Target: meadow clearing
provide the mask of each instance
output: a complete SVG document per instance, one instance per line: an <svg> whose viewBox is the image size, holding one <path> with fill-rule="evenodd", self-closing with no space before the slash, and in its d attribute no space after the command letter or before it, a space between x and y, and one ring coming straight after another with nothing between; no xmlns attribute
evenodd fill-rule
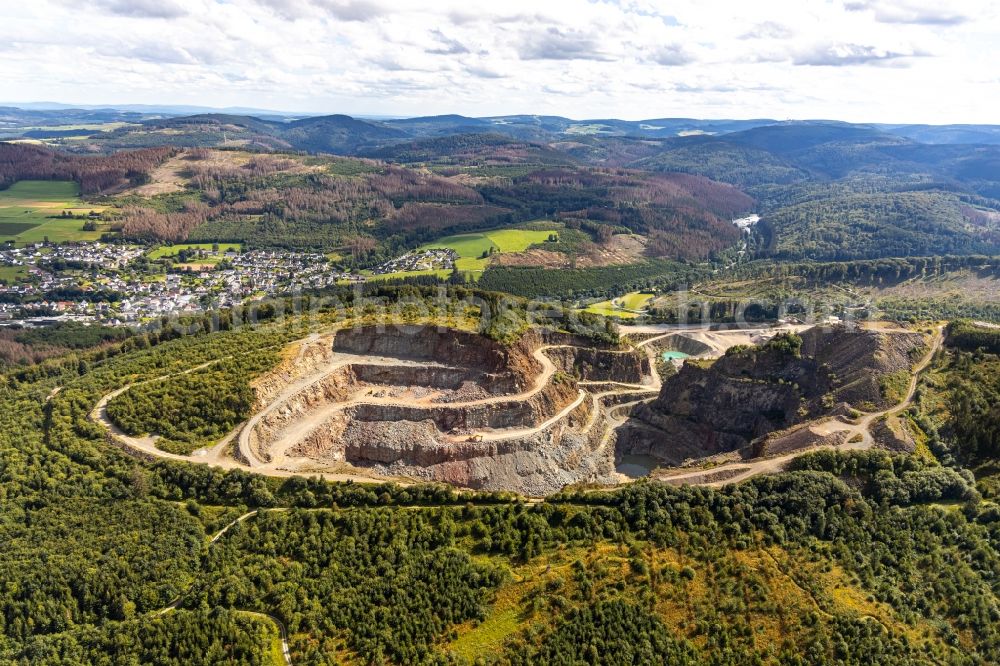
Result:
<svg viewBox="0 0 1000 666"><path fill-rule="evenodd" d="M552 223L553 228L546 230L529 229L516 227L459 234L444 237L418 247L417 251L445 248L453 249L458 255L456 262L456 269L472 275L483 272L489 264L488 254L492 248L497 252L511 254L525 251L532 245L546 242L553 233L559 234L559 225ZM376 276L372 279L383 279L424 275L438 275L446 278L451 271L442 269L421 271L404 271Z"/></svg>
<svg viewBox="0 0 1000 666"><path fill-rule="evenodd" d="M589 305L583 310L591 313L630 319L640 316L654 296L652 292L631 292L622 296Z"/></svg>
<svg viewBox="0 0 1000 666"><path fill-rule="evenodd" d="M210 263L213 259L216 264L221 260L224 253L229 251L240 252L242 247L240 243L183 243L171 245L162 245L149 251L146 256L152 260L156 260L164 258L177 256L181 251L188 250L203 251L209 254L200 261L200 263ZM217 251L213 252L214 247L217 247Z"/></svg>

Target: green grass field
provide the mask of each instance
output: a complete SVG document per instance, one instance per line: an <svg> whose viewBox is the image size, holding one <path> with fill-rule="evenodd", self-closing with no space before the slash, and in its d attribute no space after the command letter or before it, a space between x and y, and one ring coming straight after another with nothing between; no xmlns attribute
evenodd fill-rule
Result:
<svg viewBox="0 0 1000 666"><path fill-rule="evenodd" d="M203 250L207 252L211 252L213 248L213 243L189 243L187 244L165 245L156 248L147 253L147 257L152 260L175 256L183 250ZM219 255L228 251L234 251L239 252L242 247L240 243L220 243L218 246ZM222 257L218 256L213 257L209 256L194 263L218 263Z"/></svg>
<svg viewBox="0 0 1000 666"><path fill-rule="evenodd" d="M461 259L472 259L481 262L481 267L485 267L486 260L480 258L484 252L488 252L495 244L483 234L478 233L448 236L426 244L418 248L418 251L435 248L449 248L455 250Z"/></svg>
<svg viewBox="0 0 1000 666"><path fill-rule="evenodd" d="M10 284L18 281L23 278L28 276L27 268L20 266L0 266L0 281Z"/></svg>
<svg viewBox="0 0 1000 666"><path fill-rule="evenodd" d="M618 308L609 301L602 302L593 304L583 309L583 311L608 317L617 317L627 319L635 318L639 316L635 313L625 311Z"/></svg>
<svg viewBox="0 0 1000 666"><path fill-rule="evenodd" d="M546 242L552 233L558 234L558 230L538 230L520 229L515 228L486 232L484 233L503 253L514 253L526 251L533 244Z"/></svg>
<svg viewBox="0 0 1000 666"><path fill-rule="evenodd" d="M418 247L418 251L437 248L451 248L460 256L456 262L456 269L468 273L482 272L487 266L489 259L482 256L492 248L502 253L515 253L524 251L533 244L547 241L550 235L558 230L538 230L518 228L507 228L495 230L447 236ZM433 271L412 271L387 274L379 277L383 279L418 275L437 274L447 276L449 271L435 270Z"/></svg>
<svg viewBox="0 0 1000 666"><path fill-rule="evenodd" d="M99 223L97 231L82 231L86 220L57 217L66 210L77 215L103 211L106 207L90 205L79 198L79 189L76 183L67 181L35 181L18 181L6 190L0 190L0 242L12 240L21 245L48 240L52 242L98 240L108 229Z"/></svg>
<svg viewBox="0 0 1000 666"><path fill-rule="evenodd" d="M451 248L457 253L456 268L474 278L486 269L489 259L482 256L493 248L502 253L515 253L524 251L533 244L546 242L552 233L558 233L555 223L548 223L553 225L552 229L542 230L519 228L509 228L447 236L418 247L417 252L429 249ZM436 275L446 279L451 271L443 269L417 271L403 271L375 276L368 276L369 280L379 280L426 275Z"/></svg>
<svg viewBox="0 0 1000 666"><path fill-rule="evenodd" d="M450 277L451 271L446 269L429 269L431 270L411 271L402 271L377 275L369 275L365 278L369 281L379 281L397 278L412 277L419 276L434 275L442 279ZM342 284L351 284L346 280L339 282Z"/></svg>
<svg viewBox="0 0 1000 666"><path fill-rule="evenodd" d="M631 319L639 316L638 312L644 309L653 298L654 294L647 292L632 292L619 297L587 306L584 311L605 316Z"/></svg>
<svg viewBox="0 0 1000 666"><path fill-rule="evenodd" d="M632 292L621 297L616 300L620 307L627 310L643 310L655 295L649 292Z"/></svg>

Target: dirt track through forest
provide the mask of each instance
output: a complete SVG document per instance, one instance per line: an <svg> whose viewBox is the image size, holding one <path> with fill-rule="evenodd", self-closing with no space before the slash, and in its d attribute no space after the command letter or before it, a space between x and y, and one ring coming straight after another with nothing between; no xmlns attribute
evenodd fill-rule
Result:
<svg viewBox="0 0 1000 666"><path fill-rule="evenodd" d="M282 655L287 666L293 666L288 641L287 629L282 621L275 616L264 612L239 609L231 609L233 611L265 619L274 624L278 630L282 645ZM209 547L218 542L231 528L240 523L259 514L260 510L252 510L241 515L223 526L208 542ZM168 605L148 614L153 617L160 616L175 611L179 608L184 596L184 592ZM274 508L269 511L284 511L284 508Z"/></svg>

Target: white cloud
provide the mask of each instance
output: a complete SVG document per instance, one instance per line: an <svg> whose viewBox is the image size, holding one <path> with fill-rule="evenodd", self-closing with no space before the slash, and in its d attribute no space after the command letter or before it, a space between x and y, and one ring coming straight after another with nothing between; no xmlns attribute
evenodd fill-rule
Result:
<svg viewBox="0 0 1000 666"><path fill-rule="evenodd" d="M183 5L173 0L92 0L91 7L95 9L115 15L130 17L168 19L184 16L187 12ZM70 1L62 3L69 8L79 7L78 3Z"/></svg>
<svg viewBox="0 0 1000 666"><path fill-rule="evenodd" d="M790 28L780 23L773 21L766 21L756 25L739 37L742 39L786 39L792 37L794 33Z"/></svg>
<svg viewBox="0 0 1000 666"><path fill-rule="evenodd" d="M883 49L872 46L848 43L840 44L817 45L797 55L793 60L796 65L819 66L834 66L881 65L893 63L907 64L912 57L924 57L928 54L920 52L906 53Z"/></svg>
<svg viewBox="0 0 1000 666"><path fill-rule="evenodd" d="M5 65L0 102L49 99L82 103L181 103L220 106L241 105L300 111L411 115L454 112L468 114L553 113L575 117L823 117L865 121L993 122L1000 99L993 63L1000 60L1000 7L988 0L772 0L737 4L723 0L622 0L488 0L94 0L91 4L58 0L11 3L0 26Z"/></svg>
<svg viewBox="0 0 1000 666"><path fill-rule="evenodd" d="M607 51L609 45L599 32L592 33L563 29L556 27L549 27L542 30L530 30L523 35L519 47L519 53L522 60L581 60L614 61L615 57Z"/></svg>
<svg viewBox="0 0 1000 666"><path fill-rule="evenodd" d="M888 23L936 25L956 25L970 20L970 16L958 10L955 6L935 0L931 2L918 2L903 0L849 0L843 4L848 11L871 11L876 21Z"/></svg>
<svg viewBox="0 0 1000 666"><path fill-rule="evenodd" d="M660 65L669 66L675 66L684 65L693 62L694 58L689 54L681 44L669 44L656 47L650 55L650 60Z"/></svg>

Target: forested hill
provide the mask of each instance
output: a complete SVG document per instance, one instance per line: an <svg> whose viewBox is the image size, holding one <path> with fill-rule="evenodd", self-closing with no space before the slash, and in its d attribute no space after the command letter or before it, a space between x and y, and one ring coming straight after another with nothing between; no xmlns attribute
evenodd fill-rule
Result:
<svg viewBox="0 0 1000 666"><path fill-rule="evenodd" d="M837 260L1000 252L1000 145L927 145L873 128L834 124L790 123L756 128L719 137L701 137L694 141L674 138L664 143L662 150L639 156L633 164L646 169L697 173L742 187L757 198L762 222L756 230L763 239L764 256L785 259Z"/></svg>
<svg viewBox="0 0 1000 666"><path fill-rule="evenodd" d="M622 169L601 169L558 159L511 168L501 159L482 165L483 175L474 176L462 170L432 170L422 167L331 156L275 155L229 150L146 148L105 155L82 156L35 146L0 143L0 186L22 179L75 179L86 192L118 193L111 202L118 204L121 234L130 240L240 242L251 248L278 247L291 249L338 250L362 267L394 257L413 247L450 234L495 228L554 217L585 231L578 237L605 242L614 234L640 234L649 241L630 258L639 264L647 258L702 260L736 244L741 234L729 220L754 208L753 200L735 187L690 174L662 174ZM554 151L519 142L440 139L471 150L503 148L507 155L555 155ZM168 160L167 177L167 193L144 197L133 187L150 181L152 171Z"/></svg>
<svg viewBox="0 0 1000 666"><path fill-rule="evenodd" d="M7 664L281 664L278 622L286 628L293 664L714 664L985 664L1000 661L1000 512L967 471L941 465L929 454L981 461L992 449L949 449L949 442L969 428L987 438L992 417L978 400L989 388L947 379L978 367L987 378L996 359L964 325L953 326L953 343L921 390L920 412L913 415L926 437L923 455L821 452L798 460L797 470L718 490L639 483L613 492L566 492L534 504L506 495L465 495L437 486L334 484L301 478L274 479L166 461L153 464L131 459L112 447L87 415L100 396L116 387L217 358L253 359L306 332L297 323L187 336L148 334L114 348L78 352L6 373L0 386L0 451L4 480L0 504L0 636L0 662ZM934 409L941 390L968 396L961 412ZM158 613L176 600L176 611Z"/></svg>
<svg viewBox="0 0 1000 666"><path fill-rule="evenodd" d="M95 194L142 184L148 179L149 172L175 153L174 149L163 147L118 152L107 156L86 157L61 153L30 145L0 143L0 190L19 180L33 179L44 180L71 180L78 183L83 194Z"/></svg>
<svg viewBox="0 0 1000 666"><path fill-rule="evenodd" d="M640 222L633 211L649 202L640 189L621 200L616 183L626 169L631 179L676 178L677 172L701 176L737 187L755 201L750 207L762 217L750 247L761 257L780 259L843 260L950 254L1000 254L1000 147L995 126L945 126L863 125L826 121L706 121L665 119L636 122L612 120L577 121L544 115L474 118L452 115L396 120L370 120L334 115L285 120L226 114L155 118L63 138L61 133L47 141L76 154L143 148L164 152L170 147L235 147L254 151L365 156L427 170L478 191L493 208L461 212L407 190L393 195L393 205L403 204L400 229L406 242L418 240L429 219L434 231L463 230L572 210L643 233L671 230L673 222ZM100 161L66 156L31 172L36 178L71 173L82 180ZM249 222L260 228L260 206L250 206L238 225L227 223L213 230L213 240L247 240ZM674 253L674 258L704 258L733 241L722 227L706 223L704 230L719 242L697 241L697 251ZM94 192L140 179L150 166L144 162L122 168L83 190ZM574 171L574 181L555 187L543 181L552 169ZM662 210L691 226L687 206L671 200ZM304 237L326 238L327 246L338 233L311 225ZM367 202L351 201L351 207L363 211ZM261 230L270 245L276 234ZM618 215L608 210L620 207L629 209ZM145 154L130 152L133 162Z"/></svg>

